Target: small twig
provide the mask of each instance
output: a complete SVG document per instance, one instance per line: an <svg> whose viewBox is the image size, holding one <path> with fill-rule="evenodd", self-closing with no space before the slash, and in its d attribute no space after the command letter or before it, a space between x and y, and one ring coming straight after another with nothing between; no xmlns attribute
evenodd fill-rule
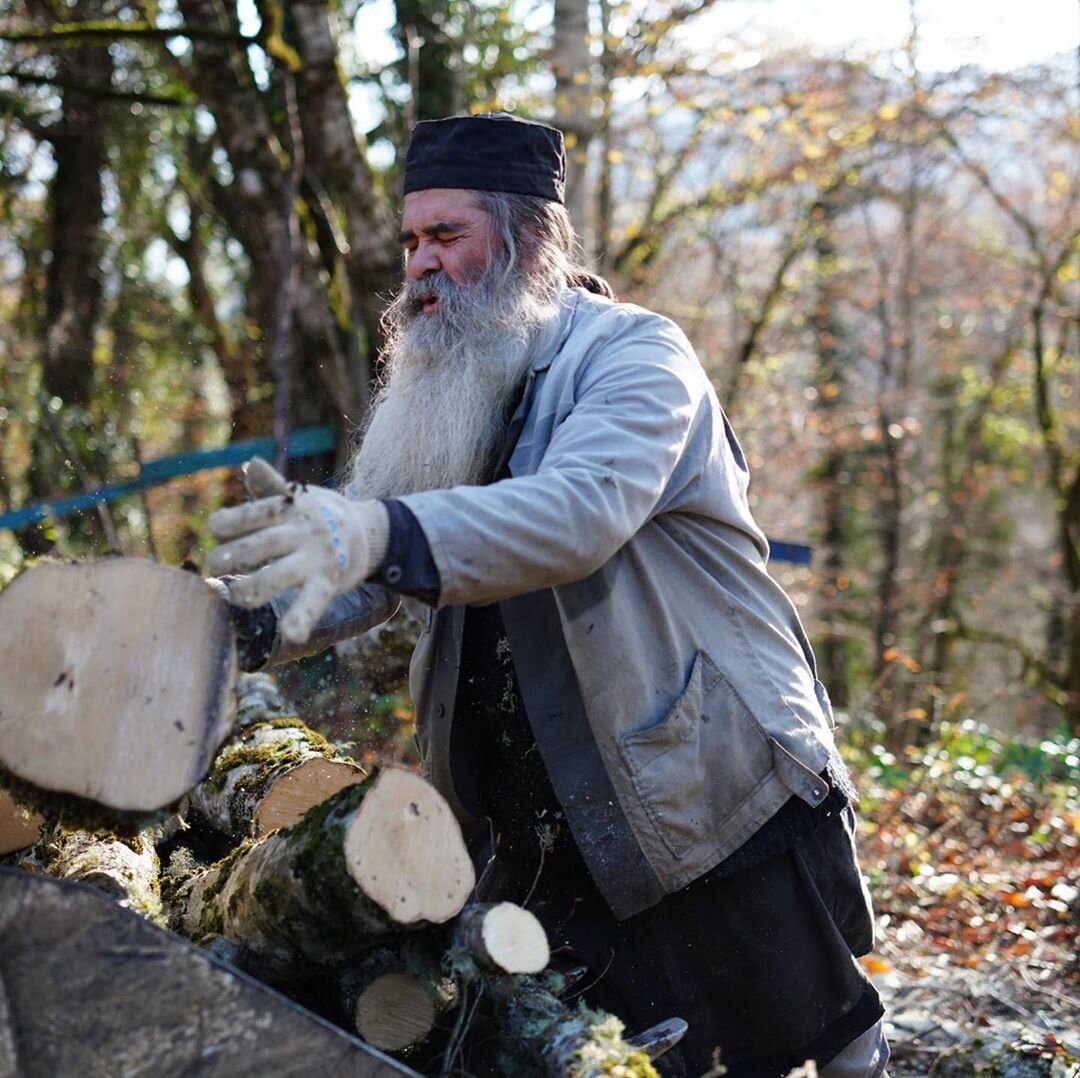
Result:
<svg viewBox="0 0 1080 1078"><path fill-rule="evenodd" d="M467 1008L465 999L466 987L462 987L463 998L460 1007L459 1014L445 1052L439 1078L448 1078L456 1060L462 1054L465 1034L472 1022L484 991L482 983L478 983L476 997L471 1006Z"/></svg>

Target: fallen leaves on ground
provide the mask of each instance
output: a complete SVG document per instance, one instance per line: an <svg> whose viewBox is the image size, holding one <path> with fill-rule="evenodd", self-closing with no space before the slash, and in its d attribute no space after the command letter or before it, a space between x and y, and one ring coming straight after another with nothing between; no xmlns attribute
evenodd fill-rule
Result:
<svg viewBox="0 0 1080 1078"><path fill-rule="evenodd" d="M1040 1052L1080 1057L1080 762L1071 743L1043 743L1049 763L1028 753L1026 770L1008 764L1009 744L971 726L959 730L979 751L958 752L953 744L912 751L903 767L885 753L851 760L863 793L863 830L859 852L870 883L880 930L877 950L861 961L886 1000L894 1056L891 1075L926 1074L943 1051L978 1033Z"/></svg>

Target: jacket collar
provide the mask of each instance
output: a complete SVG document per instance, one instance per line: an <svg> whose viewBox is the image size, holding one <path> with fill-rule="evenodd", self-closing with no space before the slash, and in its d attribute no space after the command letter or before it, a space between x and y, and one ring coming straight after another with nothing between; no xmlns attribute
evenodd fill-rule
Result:
<svg viewBox="0 0 1080 1078"><path fill-rule="evenodd" d="M518 403L509 421L495 472L496 478L503 478L531 406L536 385L537 375L548 369L565 344L573 324L579 297L577 290L566 288L560 297L558 311L538 332L533 344L533 360L528 370Z"/></svg>

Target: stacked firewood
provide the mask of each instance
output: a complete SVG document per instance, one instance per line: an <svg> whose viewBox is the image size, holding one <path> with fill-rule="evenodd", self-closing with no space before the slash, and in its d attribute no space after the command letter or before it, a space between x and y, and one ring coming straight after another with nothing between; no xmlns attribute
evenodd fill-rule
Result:
<svg viewBox="0 0 1080 1078"><path fill-rule="evenodd" d="M168 688L158 693L141 673L138 689L149 709L137 723L132 716L131 674L113 654L111 672L100 676L100 659L56 643L60 616L45 648L59 657L60 672L20 676L21 689L0 698L0 856L6 864L96 886L138 913L198 944L424 1073L470 1073L470 1067L510 1075L655 1075L648 1051L625 1040L619 1020L573 1003L574 971L553 971L544 929L526 908L478 901L474 869L457 822L443 797L419 775L397 766L366 772L346 752L326 740L287 709L272 677L229 672L224 720L220 685L193 707L171 709ZM146 738L147 722L188 732L229 729L225 738L186 737L190 752L155 757L165 776L141 773L137 754L95 766L92 749L47 758L49 707L71 725L70 702L77 698L87 714L120 716L99 724L111 732L116 724ZM185 615L198 623L197 603L211 628L218 624L217 598L195 577ZM44 716L45 731L12 733L2 719L11 707ZM198 767L206 773L172 805L160 797ZM52 566L62 590L70 584L70 566ZM40 596L35 596L32 617L41 623Z"/></svg>

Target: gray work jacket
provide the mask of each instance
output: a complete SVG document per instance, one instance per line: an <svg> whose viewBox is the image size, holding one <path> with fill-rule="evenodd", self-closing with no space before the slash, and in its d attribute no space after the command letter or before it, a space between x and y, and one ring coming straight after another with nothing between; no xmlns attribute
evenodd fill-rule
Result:
<svg viewBox="0 0 1080 1078"><path fill-rule="evenodd" d="M502 479L489 485L418 493L399 498L416 517L428 541L440 578L439 608L430 610L411 665L411 686L424 771L463 817L467 814L456 792L451 743L465 604L500 603L526 710L561 806L597 885L618 917L628 917L704 874L741 845L794 794L813 806L823 800L833 718L803 629L791 602L766 572L767 542L748 510L746 463L710 384L682 331L662 316L574 289L566 291L559 315L540 335L519 408L510 422ZM395 604L383 589L367 585L345 600L324 621L320 646L340 635L341 610L355 632L388 615Z"/></svg>

